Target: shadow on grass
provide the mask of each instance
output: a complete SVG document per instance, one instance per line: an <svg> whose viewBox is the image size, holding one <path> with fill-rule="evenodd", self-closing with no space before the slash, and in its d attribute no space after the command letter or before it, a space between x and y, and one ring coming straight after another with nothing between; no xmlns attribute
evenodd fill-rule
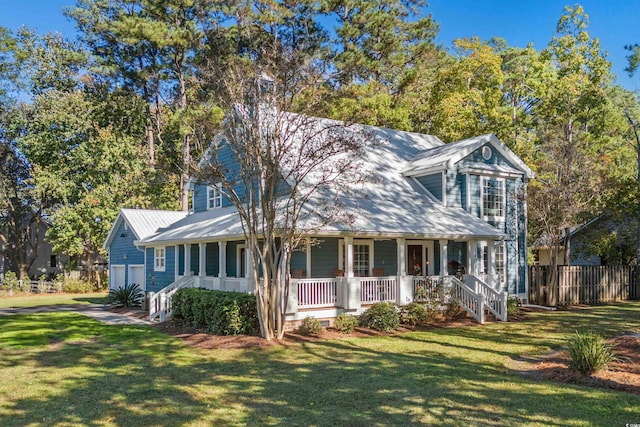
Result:
<svg viewBox="0 0 640 427"><path fill-rule="evenodd" d="M105 294L101 296L91 295L84 295L80 294L72 299L73 301L77 301L82 303L99 304L106 304L107 302L107 298L108 294L106 292Z"/></svg>
<svg viewBox="0 0 640 427"><path fill-rule="evenodd" d="M124 327L103 325L79 315L57 312L53 314L0 318L0 360L6 382L25 382L16 395L7 395L2 384L0 395L9 396L0 407L0 425L55 424L142 426L197 424L202 425L337 425L346 426L435 424L440 425L499 424L547 425L576 424L613 425L640 417L638 396L562 385L537 383L519 378L505 370L503 361L511 350L500 349L503 343L493 341L503 328L456 328L407 334L402 336L339 340L245 350L200 351L184 347L180 342L147 327ZM550 327L547 317L529 323L529 328ZM526 340L529 335L519 330L511 339ZM491 350L483 347L482 341L497 349L492 360ZM27 380L20 376L26 366L32 376ZM462 345L450 337L471 342ZM607 310L595 317L612 314Z"/></svg>

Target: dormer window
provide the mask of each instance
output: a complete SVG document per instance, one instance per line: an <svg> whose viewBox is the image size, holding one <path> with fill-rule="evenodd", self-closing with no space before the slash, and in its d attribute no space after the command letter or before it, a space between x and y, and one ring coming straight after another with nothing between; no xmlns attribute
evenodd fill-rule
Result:
<svg viewBox="0 0 640 427"><path fill-rule="evenodd" d="M483 200L482 207L482 215L487 218L495 219L496 218L504 218L505 192L505 183L504 179L498 178L487 178L483 178L482 193Z"/></svg>
<svg viewBox="0 0 640 427"><path fill-rule="evenodd" d="M214 185L215 186L207 186L207 209L216 209L222 207L222 195L220 190L218 186Z"/></svg>

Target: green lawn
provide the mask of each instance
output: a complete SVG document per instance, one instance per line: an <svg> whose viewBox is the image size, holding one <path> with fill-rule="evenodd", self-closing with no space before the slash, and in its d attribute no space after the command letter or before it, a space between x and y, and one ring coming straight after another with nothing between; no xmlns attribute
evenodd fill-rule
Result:
<svg viewBox="0 0 640 427"><path fill-rule="evenodd" d="M64 294L60 293L44 294L34 294L22 293L12 296L0 295L0 308L30 307L46 305L86 304L93 303L101 304L105 302L106 292L98 293L76 294Z"/></svg>
<svg viewBox="0 0 640 427"><path fill-rule="evenodd" d="M565 337L577 329L592 328L606 335L640 329L640 302L571 311L532 314L529 321L514 323L494 323L484 326L440 329L394 336L329 341L258 349L201 351L183 346L181 342L147 327L107 326L77 314L65 313L0 317L0 426L46 425L145 426L188 425L322 425L349 426L433 424L442 425L620 425L640 422L640 395L577 386L535 382L516 376L507 367L515 357L544 352L562 345Z"/></svg>

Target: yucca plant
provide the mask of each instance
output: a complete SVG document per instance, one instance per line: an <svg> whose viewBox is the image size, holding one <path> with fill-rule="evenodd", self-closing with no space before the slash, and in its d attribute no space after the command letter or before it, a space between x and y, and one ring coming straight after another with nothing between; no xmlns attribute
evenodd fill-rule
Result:
<svg viewBox="0 0 640 427"><path fill-rule="evenodd" d="M569 358L568 365L574 370L586 375L590 375L599 371L607 367L610 363L616 359L612 345L606 343L603 337L593 332L589 331L582 333L576 331L574 335L568 338L568 354Z"/></svg>
<svg viewBox="0 0 640 427"><path fill-rule="evenodd" d="M127 307L140 306L144 297L144 293L137 284L128 284L123 287L119 287L115 289L110 290L107 298L107 302L112 305L119 307Z"/></svg>

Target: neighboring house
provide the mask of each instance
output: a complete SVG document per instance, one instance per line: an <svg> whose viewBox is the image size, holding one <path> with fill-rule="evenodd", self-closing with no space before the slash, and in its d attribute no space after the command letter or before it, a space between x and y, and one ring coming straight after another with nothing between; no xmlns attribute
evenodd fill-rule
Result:
<svg viewBox="0 0 640 427"><path fill-rule="evenodd" d="M29 271L29 279L36 280L44 275L49 279L64 271L64 264L69 262L69 256L62 254L53 252L52 246L48 241L46 237L46 232L50 226L46 219L42 219L38 232L38 239L35 238L35 230L33 234L32 242L37 242L37 255ZM0 239L0 278L3 278L7 271L14 271L17 276L19 268L8 256L8 251L2 243L2 239ZM32 251L29 247L27 254L27 258L31 257Z"/></svg>
<svg viewBox="0 0 640 427"><path fill-rule="evenodd" d="M600 215L587 223L571 228L569 236L570 266L593 266L619 264L626 264L635 258L635 245L637 233L635 223L628 218L618 219L604 215ZM534 264L543 266L551 265L552 242L546 236L542 236L533 243L531 248L534 256ZM557 265L561 266L565 265L564 240L564 232L558 244Z"/></svg>
<svg viewBox="0 0 640 427"><path fill-rule="evenodd" d="M485 135L447 144L433 136L364 126L376 143L367 148L363 160L373 169L373 179L357 188L366 195L345 205L345 211L356 219L353 223L328 225L310 236L315 243L291 255L292 278L287 313L287 320L299 320L307 316L331 319L341 312L359 313L371 303L384 300L404 304L412 301L421 276L447 276L462 272L474 299L494 293L506 303L506 293L526 298L527 253L525 187L534 174L519 158L493 135ZM194 286L237 291L251 291L247 275L251 274L240 219L236 211L215 186L193 184L193 212L175 212L121 209L104 245L110 255L111 287L140 282L151 295L151 316L162 316L172 291L179 287Z"/></svg>

